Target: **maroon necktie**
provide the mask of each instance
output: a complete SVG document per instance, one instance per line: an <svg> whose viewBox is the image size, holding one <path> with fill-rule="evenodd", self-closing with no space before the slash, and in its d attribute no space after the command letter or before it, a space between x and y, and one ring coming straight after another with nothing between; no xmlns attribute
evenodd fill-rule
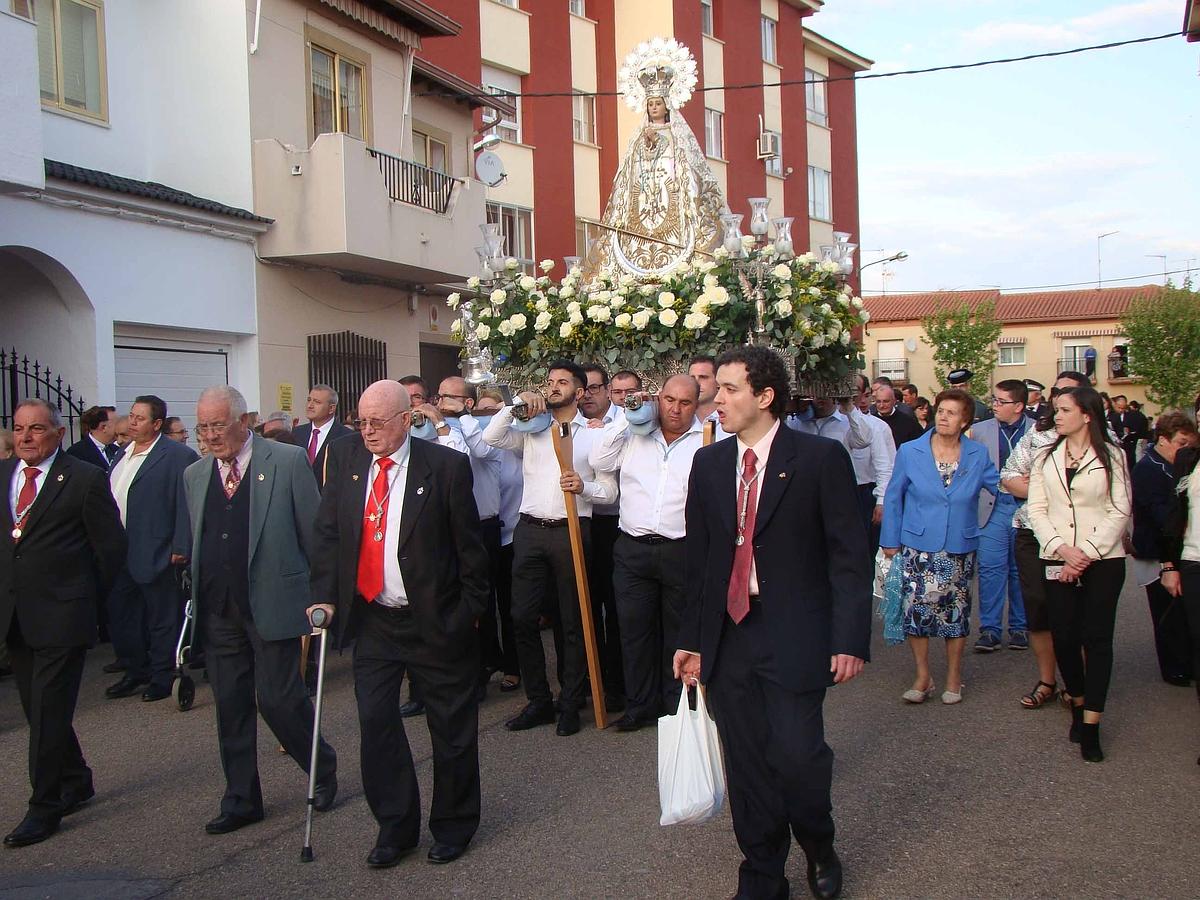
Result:
<svg viewBox="0 0 1200 900"><path fill-rule="evenodd" d="M388 469L395 463L389 456L378 460L379 471L371 487L371 496L367 504L364 516L357 573L357 591L369 602L373 602L384 588L384 537L386 532L388 501Z"/></svg>
<svg viewBox="0 0 1200 900"><path fill-rule="evenodd" d="M23 523L28 517L29 510L36 497L36 479L42 471L35 467L27 467L22 470L25 479L18 496L16 507L16 517L14 533L23 527Z"/></svg>
<svg viewBox="0 0 1200 900"><path fill-rule="evenodd" d="M223 488L228 500L231 499L236 492L240 483L240 475L236 457L230 461L229 472L223 484Z"/></svg>
<svg viewBox="0 0 1200 900"><path fill-rule="evenodd" d="M734 623L740 623L749 612L750 604L749 584L753 560L753 538L755 526L757 500L756 481L756 455L752 449L747 449L744 455L737 500L737 543L727 597L727 612Z"/></svg>
<svg viewBox="0 0 1200 900"><path fill-rule="evenodd" d="M318 447L319 429L313 425L307 452L308 459L310 466L314 462Z"/></svg>

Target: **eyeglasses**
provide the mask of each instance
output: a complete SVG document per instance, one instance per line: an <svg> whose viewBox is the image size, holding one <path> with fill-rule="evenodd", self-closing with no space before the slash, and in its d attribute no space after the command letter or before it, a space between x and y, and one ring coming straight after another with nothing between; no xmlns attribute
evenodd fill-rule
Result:
<svg viewBox="0 0 1200 900"><path fill-rule="evenodd" d="M589 385L585 387L585 393L593 395L601 393L607 386L603 384L597 384L593 385Z"/></svg>
<svg viewBox="0 0 1200 900"><path fill-rule="evenodd" d="M226 423L222 422L214 423L198 423L195 427L196 434L199 436L206 434L218 434L223 433L230 429L234 423L230 422Z"/></svg>
<svg viewBox="0 0 1200 900"><path fill-rule="evenodd" d="M1024 402L1019 400L1006 400L994 396L989 399L989 404L993 406L1014 405L1024 405Z"/></svg>
<svg viewBox="0 0 1200 900"><path fill-rule="evenodd" d="M365 431L369 429L373 431L382 430L390 422L405 411L401 410L384 419L375 418L359 419L353 420L352 424L355 429L359 431Z"/></svg>

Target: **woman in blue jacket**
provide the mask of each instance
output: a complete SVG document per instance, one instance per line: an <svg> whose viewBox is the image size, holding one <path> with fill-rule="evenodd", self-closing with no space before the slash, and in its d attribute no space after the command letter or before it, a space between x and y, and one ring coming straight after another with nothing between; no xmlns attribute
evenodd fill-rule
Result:
<svg viewBox="0 0 1200 900"><path fill-rule="evenodd" d="M934 681L929 668L929 637L946 638L947 671L942 703L953 704L962 700L962 656L970 628L971 586L980 529L978 515L980 490L996 493L1000 477L984 446L963 436L974 417L974 400L965 391L954 389L941 392L935 400L933 428L920 438L900 446L885 498L880 546L887 557L903 567L903 627L914 656L916 676L912 687L901 696L909 703L922 703L935 693Z"/></svg>

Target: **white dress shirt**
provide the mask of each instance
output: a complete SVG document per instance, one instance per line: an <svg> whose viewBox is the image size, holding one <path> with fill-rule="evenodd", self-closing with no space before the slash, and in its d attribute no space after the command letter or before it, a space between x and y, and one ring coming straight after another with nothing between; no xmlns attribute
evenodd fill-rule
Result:
<svg viewBox="0 0 1200 900"><path fill-rule="evenodd" d="M97 440L93 435L89 433L88 437L97 449L102 457L106 462L109 461L109 456L106 450L106 445Z"/></svg>
<svg viewBox="0 0 1200 900"><path fill-rule="evenodd" d="M823 417L803 418L796 416L789 416L786 421L787 425L795 430L841 441L847 450L870 448L872 435L867 418L858 409L852 406L848 417L835 407L830 416Z"/></svg>
<svg viewBox="0 0 1200 900"><path fill-rule="evenodd" d="M609 408L601 419L604 423L606 428L613 423L624 421L624 408L610 402ZM593 505L593 515L619 516L619 497L612 503ZM599 439L595 442L599 444ZM619 477L619 473L615 473Z"/></svg>
<svg viewBox="0 0 1200 900"><path fill-rule="evenodd" d="M17 458L17 464L10 482L10 510L14 524L17 520L17 504L21 489L25 483L24 469L28 467L23 461ZM35 488L35 501L45 482L48 472L54 463L59 452L57 448L50 456L35 467L40 471L34 480Z"/></svg>
<svg viewBox="0 0 1200 900"><path fill-rule="evenodd" d="M127 512L128 492L136 476L149 454L163 436L161 432L143 451L135 452L135 443L129 444L122 456L113 467L110 473L110 483L111 491L119 509L122 524L127 525Z"/></svg>
<svg viewBox="0 0 1200 900"><path fill-rule="evenodd" d="M891 476L897 451L891 430L883 420L873 416L862 416L871 432L871 444L865 448L851 449L850 453L856 476L856 480L859 485L874 483L873 495L876 499L876 505L882 505Z"/></svg>
<svg viewBox="0 0 1200 900"><path fill-rule="evenodd" d="M746 450L751 449L755 452L757 477L753 485L756 514L758 509L758 503L765 480L765 475L770 449L781 423L777 419L768 432L752 447L744 443L740 436L737 437L737 456L735 468L735 514L740 518L740 506L736 506L737 491L740 491ZM752 559L748 593L752 596L759 594L756 565ZM745 540L753 546L753 534L745 534ZM734 519L736 527L738 519Z"/></svg>
<svg viewBox="0 0 1200 900"><path fill-rule="evenodd" d="M692 461L703 442L703 428L698 418L694 418L689 430L668 445L660 427L649 435L632 434L626 421L617 421L607 426L591 452L590 461L594 469L605 472L619 472L620 495L619 510L621 531L633 536L656 535L672 539L681 539L686 535L685 512Z"/></svg>
<svg viewBox="0 0 1200 900"><path fill-rule="evenodd" d="M555 451L551 430L557 423L539 433L522 433L510 427L513 421L512 406L506 406L494 416L483 433L484 440L493 447L521 452L524 481L520 513L543 519L560 519L566 517L565 499L560 484L561 471ZM611 473L595 471L589 461L589 454L602 430L587 428L587 419L579 412L570 423L573 440L573 468L583 481L583 491L575 496L579 517L591 517L594 504L614 503L618 495L617 481Z"/></svg>
<svg viewBox="0 0 1200 900"><path fill-rule="evenodd" d="M500 480L503 451L489 445L483 439L483 433L477 421L469 413L458 417L446 417L445 422L450 428L451 436L456 437L456 443L447 445L468 455L473 475L473 491L480 518L482 520L500 516L501 500Z"/></svg>
<svg viewBox="0 0 1200 900"><path fill-rule="evenodd" d="M398 552L398 541L403 510L410 450L410 439L406 438L404 444L389 456L395 464L388 469L387 474L389 489L383 555L384 559L383 590L373 601L389 607L406 607L409 603L399 563ZM372 487L379 472L378 457L374 457L367 475L367 488L364 500L364 516L375 511L375 506L372 500ZM371 528L371 523L364 521L364 529Z"/></svg>
<svg viewBox="0 0 1200 900"><path fill-rule="evenodd" d="M523 472L521 456L516 452L501 450L501 474L500 481L501 503L500 507L501 525L501 547L513 544L515 528L518 521L523 495Z"/></svg>

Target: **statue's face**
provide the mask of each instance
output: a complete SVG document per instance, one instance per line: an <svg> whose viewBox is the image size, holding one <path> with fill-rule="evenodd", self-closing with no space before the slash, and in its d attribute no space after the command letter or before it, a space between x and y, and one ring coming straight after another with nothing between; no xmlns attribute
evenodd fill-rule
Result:
<svg viewBox="0 0 1200 900"><path fill-rule="evenodd" d="M650 97L647 101L647 112L649 120L654 123L660 123L666 121L667 107L663 98L657 97Z"/></svg>

